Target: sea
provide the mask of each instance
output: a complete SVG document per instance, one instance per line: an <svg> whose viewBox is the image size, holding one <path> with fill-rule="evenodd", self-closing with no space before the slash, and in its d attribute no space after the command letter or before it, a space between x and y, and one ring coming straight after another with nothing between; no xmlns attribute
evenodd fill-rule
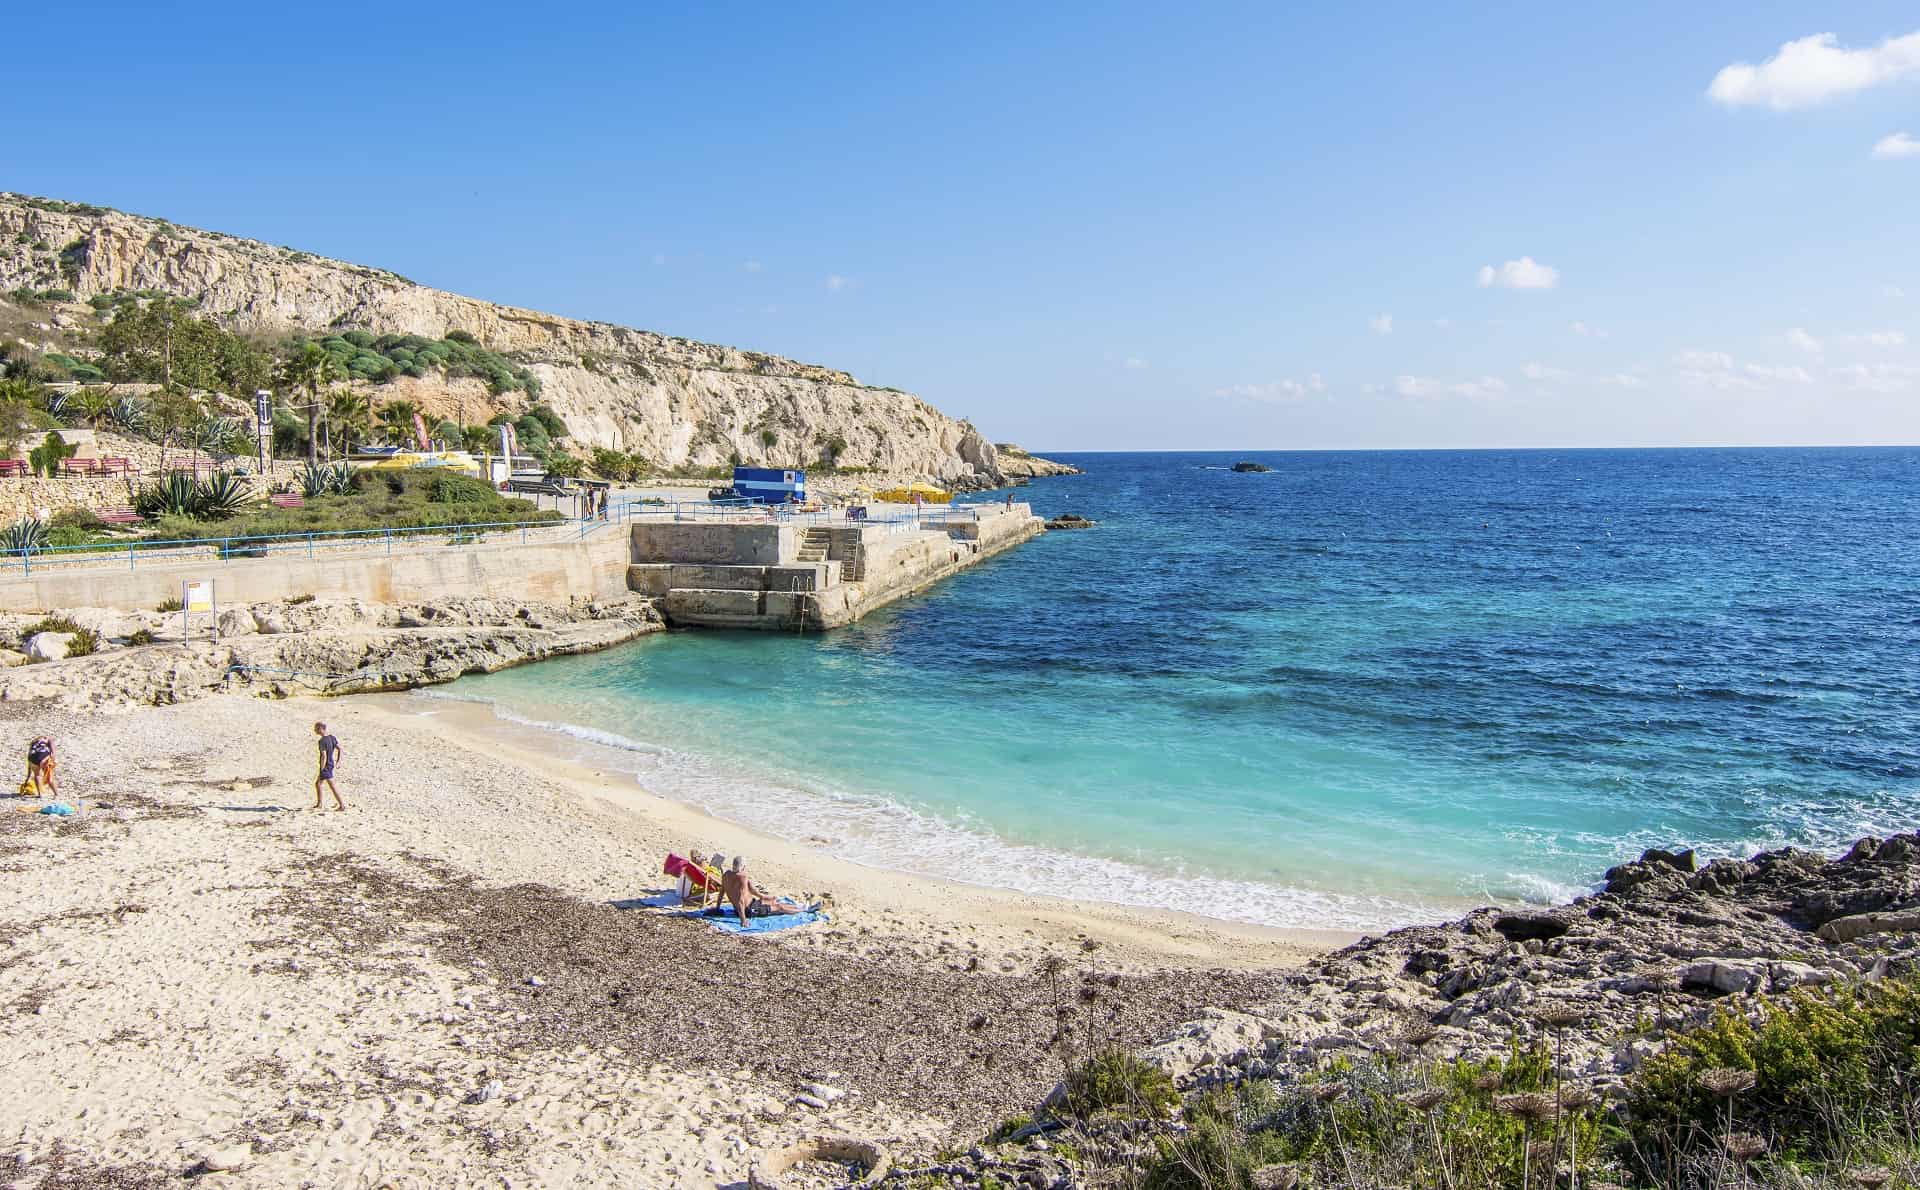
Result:
<svg viewBox="0 0 1920 1190"><path fill-rule="evenodd" d="M1274 926L1377 930L1488 903L1554 902L1591 890L1608 867L1650 846L1697 847L1703 859L1789 845L1834 851L1858 836L1920 828L1920 449L1893 448L1056 454L1086 474L1037 480L1017 493L1042 514L1081 513L1098 527L1046 535L843 630L824 635L698 631L661 634L612 651L463 680L431 696L486 701L501 718L554 731L556 744L613 756L638 785L865 864L1066 897L1161 907ZM1239 459L1268 465L1268 473L1234 472Z"/></svg>

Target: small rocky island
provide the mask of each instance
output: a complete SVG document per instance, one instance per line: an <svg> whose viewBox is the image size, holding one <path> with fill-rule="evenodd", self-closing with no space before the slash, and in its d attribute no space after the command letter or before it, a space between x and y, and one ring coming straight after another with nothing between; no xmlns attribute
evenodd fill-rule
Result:
<svg viewBox="0 0 1920 1190"><path fill-rule="evenodd" d="M1049 531L1084 529L1094 527L1098 522L1073 513L1067 513L1053 517L1046 522L1045 527Z"/></svg>
<svg viewBox="0 0 1920 1190"><path fill-rule="evenodd" d="M1267 465L1251 461L1238 461L1232 465L1231 470L1237 473L1267 473L1274 470Z"/></svg>

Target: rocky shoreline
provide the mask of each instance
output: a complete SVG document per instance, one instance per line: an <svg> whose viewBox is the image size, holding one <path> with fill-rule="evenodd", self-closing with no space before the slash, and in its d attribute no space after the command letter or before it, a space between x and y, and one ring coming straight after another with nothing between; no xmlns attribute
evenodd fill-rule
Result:
<svg viewBox="0 0 1920 1190"><path fill-rule="evenodd" d="M1577 1015L1555 1027L1569 1075L1615 1086L1677 1031L1700 1024L1720 1006L1845 981L1873 981L1910 970L1920 945L1920 916L1896 912L1920 903L1920 833L1862 839L1837 859L1790 847L1696 867L1694 852L1655 850L1608 872L1603 890L1551 909L1482 908L1445 925L1408 927L1331 953L1286 976L1286 994L1251 1012L1209 1012L1143 1053L1186 1087L1250 1077L1294 1077L1323 1065L1330 1055L1396 1054L1414 1034L1429 1057L1483 1059L1507 1053L1515 1041L1544 1036L1540 1017L1548 1006Z"/></svg>
<svg viewBox="0 0 1920 1190"><path fill-rule="evenodd" d="M1079 1118L1062 1104L1067 1084L1057 1086L1025 1129L945 1163L897 1166L890 1181L932 1177L934 1184L975 1185L989 1178L1030 1186L1139 1185L1191 1186L1186 1168L1157 1183L1153 1174L1224 1102L1329 1101L1370 1078L1388 1089L1409 1078L1397 1101L1437 1104L1443 1092L1422 1092L1441 1068L1510 1072L1523 1054L1550 1055L1555 1116L1629 1101L1632 1077L1682 1038L1693 1038L1728 1016L1757 1023L1815 993L1856 991L1903 980L1920 969L1920 832L1859 840L1837 858L1789 847L1700 865L1693 851L1651 850L1608 871L1601 891L1549 909L1481 908L1449 923L1400 929L1321 956L1279 977L1277 994L1250 1007L1211 1007L1135 1053L1185 1099L1172 1115L1126 1110ZM1219 1185L1304 1185L1305 1167L1286 1163L1225 1178ZM1697 1166L1658 1184L1708 1185ZM1753 1074L1719 1071L1728 1086L1753 1087ZM1726 1143L1765 1146L1740 1136L1704 1139L1709 1152ZM1795 1186L1829 1185L1818 1172ZM1865 1165L1862 1177L1880 1177L1885 1166Z"/></svg>
<svg viewBox="0 0 1920 1190"><path fill-rule="evenodd" d="M0 701L45 703L65 709L109 710L183 702L224 692L278 698L299 694L335 695L410 689L559 656L605 649L666 628L652 601L639 597L620 600L578 600L562 603L474 598L407 604L381 604L352 600L273 601L221 610L216 640L204 618L194 627L195 640L183 640L180 613L74 609L59 617L92 638L94 652L68 657L77 633L34 632L0 675ZM47 621L42 616L0 615L0 632L15 638Z"/></svg>

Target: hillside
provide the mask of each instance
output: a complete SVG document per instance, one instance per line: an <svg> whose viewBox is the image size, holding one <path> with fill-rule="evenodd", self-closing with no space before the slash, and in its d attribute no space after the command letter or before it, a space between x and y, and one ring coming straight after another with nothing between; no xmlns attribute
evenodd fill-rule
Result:
<svg viewBox="0 0 1920 1190"><path fill-rule="evenodd" d="M606 447L640 454L660 468L698 468L744 462L800 467L831 458L841 467L972 488L994 486L1010 477L1071 471L1020 452L1003 453L969 423L951 418L912 393L862 384L846 372L750 351L491 303L416 284L391 272L98 207L0 193L0 293L22 296L47 319L38 329L55 341L63 328L83 330L94 314L86 303L132 293L163 293L199 301L198 312L237 331L273 340L354 330L438 340L460 331L534 377L540 398L567 422L575 449ZM374 400L407 399L432 413L477 422L496 411L523 409L530 397L472 377L452 378L432 372L373 386Z"/></svg>

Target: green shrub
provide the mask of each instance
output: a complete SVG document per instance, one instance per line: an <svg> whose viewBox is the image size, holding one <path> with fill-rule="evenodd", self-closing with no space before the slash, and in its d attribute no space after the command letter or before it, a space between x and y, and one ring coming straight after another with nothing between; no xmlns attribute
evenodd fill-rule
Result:
<svg viewBox="0 0 1920 1190"><path fill-rule="evenodd" d="M1644 1149L1664 1160L1711 1144L1726 1131L1751 1132L1773 1138L1774 1152L1816 1161L1841 1161L1852 1148L1901 1128L1920 1080L1920 981L1909 978L1863 988L1843 986L1824 992L1799 991L1785 1001L1761 1004L1756 1021L1735 1010L1721 1010L1707 1026L1683 1035L1641 1066L1628 1083L1631 1130ZM1701 1075L1712 1069L1751 1071L1755 1077L1753 1089L1718 1099L1701 1084Z"/></svg>
<svg viewBox="0 0 1920 1190"><path fill-rule="evenodd" d="M19 637L19 646L24 651L27 641L39 633L46 632L70 634L73 639L68 642L67 657L76 657L91 654L97 649L98 641L94 633L65 617L54 616L46 618L23 629Z"/></svg>
<svg viewBox="0 0 1920 1190"><path fill-rule="evenodd" d="M141 646L154 644L156 639L151 631L145 628L140 628L126 638L126 643L130 646Z"/></svg>
<svg viewBox="0 0 1920 1190"><path fill-rule="evenodd" d="M557 413L545 404L536 404L529 409L527 415L541 424L550 438L557 440L569 437L569 429Z"/></svg>
<svg viewBox="0 0 1920 1190"><path fill-rule="evenodd" d="M37 474L50 478L58 475L61 462L77 453L77 447L66 443L57 433L49 431L42 444L29 452L29 466Z"/></svg>
<svg viewBox="0 0 1920 1190"><path fill-rule="evenodd" d="M498 500L499 495L492 485L476 477L455 473L440 473L433 476L429 486L430 498L433 502L441 504L489 504Z"/></svg>
<svg viewBox="0 0 1920 1190"><path fill-rule="evenodd" d="M1102 1050L1068 1072L1062 1105L1067 1114L1083 1118L1108 1110L1124 1110L1139 1116L1160 1116L1179 1104L1179 1096L1170 1078L1164 1071L1127 1050L1115 1047Z"/></svg>
<svg viewBox="0 0 1920 1190"><path fill-rule="evenodd" d="M183 604L178 597L169 596L156 606L155 610L160 613L170 613L182 610Z"/></svg>

